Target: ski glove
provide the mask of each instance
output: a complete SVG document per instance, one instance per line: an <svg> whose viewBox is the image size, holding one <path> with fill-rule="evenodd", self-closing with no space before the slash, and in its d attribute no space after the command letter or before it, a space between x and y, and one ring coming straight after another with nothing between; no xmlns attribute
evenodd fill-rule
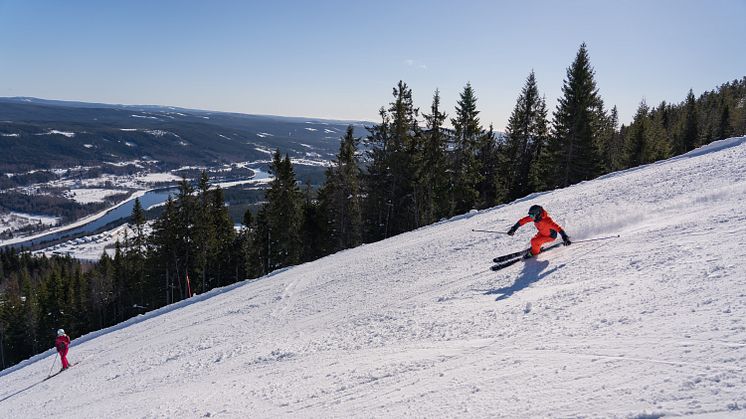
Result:
<svg viewBox="0 0 746 419"><path fill-rule="evenodd" d="M564 231L560 231L560 234L562 238L563 242L564 245L567 246L571 245L571 242L568 236Z"/></svg>
<svg viewBox="0 0 746 419"><path fill-rule="evenodd" d="M513 236L517 230L520 226L517 222L516 224L511 227L507 233L509 236Z"/></svg>

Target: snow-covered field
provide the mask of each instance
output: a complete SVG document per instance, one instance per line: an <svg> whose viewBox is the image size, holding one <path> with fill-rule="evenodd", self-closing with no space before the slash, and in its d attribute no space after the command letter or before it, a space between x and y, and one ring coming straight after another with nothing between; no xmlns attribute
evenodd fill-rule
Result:
<svg viewBox="0 0 746 419"><path fill-rule="evenodd" d="M99 202L103 202L107 196L119 194L127 194L128 190L118 189L92 188L78 188L74 189L70 189L65 196L79 203L84 204Z"/></svg>
<svg viewBox="0 0 746 419"><path fill-rule="evenodd" d="M39 226L40 228L44 226L54 226L59 222L59 218L50 216L29 214L14 212L4 212L0 214L0 233L10 230L15 231L30 225Z"/></svg>
<svg viewBox="0 0 746 419"><path fill-rule="evenodd" d="M746 418L746 164L745 137L717 143L679 158L620 173L445 222L196 297L74 341L69 357L79 365L45 382L54 358L51 351L0 374L0 417L186 417L593 417L652 418L664 415ZM498 272L488 270L493 256L523 248L534 231L528 224L514 237L476 233L472 229L506 230L534 203L542 204L575 240L604 235L621 235L619 239L566 246Z"/></svg>

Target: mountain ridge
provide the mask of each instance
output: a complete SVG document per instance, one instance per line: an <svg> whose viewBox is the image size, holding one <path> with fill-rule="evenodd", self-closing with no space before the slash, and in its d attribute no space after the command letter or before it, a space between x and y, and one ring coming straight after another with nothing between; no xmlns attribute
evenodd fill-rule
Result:
<svg viewBox="0 0 746 419"><path fill-rule="evenodd" d="M94 104L23 98L0 98L0 144L7 153L0 154L0 171L10 172L100 164L108 161L123 162L138 159L159 161L167 168L187 164L221 164L242 161L266 160L276 148L292 157L331 160L336 154L340 138L351 123L357 136L364 136L367 132L363 121L338 121L313 118L253 115L156 106Z"/></svg>

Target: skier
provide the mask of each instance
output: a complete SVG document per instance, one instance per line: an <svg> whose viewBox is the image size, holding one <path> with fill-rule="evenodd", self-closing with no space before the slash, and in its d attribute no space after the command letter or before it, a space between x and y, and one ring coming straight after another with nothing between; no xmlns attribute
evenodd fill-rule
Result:
<svg viewBox="0 0 746 419"><path fill-rule="evenodd" d="M61 372L65 370L69 367L69 363L66 357L68 350L70 342L70 338L66 335L64 329L58 329L57 333L57 337L55 340L55 346L60 356L62 364Z"/></svg>
<svg viewBox="0 0 746 419"><path fill-rule="evenodd" d="M532 205L528 212L528 216L522 218L510 228L507 234L513 236L518 228L532 221L539 232L531 239L531 248L527 250L523 256L524 260L537 255L541 252L541 246L556 239L558 234L562 237L563 243L566 247L571 244L569 237L560 226L551 219L546 211L540 205Z"/></svg>

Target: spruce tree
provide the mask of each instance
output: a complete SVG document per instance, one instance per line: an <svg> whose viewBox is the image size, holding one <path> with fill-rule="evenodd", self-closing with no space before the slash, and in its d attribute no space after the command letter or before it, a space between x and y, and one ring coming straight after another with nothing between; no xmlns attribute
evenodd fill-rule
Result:
<svg viewBox="0 0 746 419"><path fill-rule="evenodd" d="M443 126L448 116L441 111L440 96L439 90L435 90L429 114L422 114L426 122L425 129L422 133L422 149L415 159L417 186L420 206L420 219L423 224L429 224L449 215L452 211L450 204L450 183L447 148L449 137Z"/></svg>
<svg viewBox="0 0 746 419"><path fill-rule="evenodd" d="M677 154L685 153L693 149L698 145L699 139L699 132L698 111L695 97L692 90L690 88L685 101L683 119L679 131L678 140L676 146Z"/></svg>
<svg viewBox="0 0 746 419"><path fill-rule="evenodd" d="M319 194L320 206L330 245L328 251L333 252L359 245L362 241L361 173L357 153L357 145L360 139L354 137L353 127L349 125L345 134L341 139L339 151L331 166L326 172L325 182Z"/></svg>
<svg viewBox="0 0 746 419"><path fill-rule="evenodd" d="M388 222L390 218L392 204L390 200L390 193L392 184L388 164L391 151L390 127L389 116L382 106L379 110L380 123L366 128L370 134L365 138L366 150L366 156L368 161L367 170L364 174L364 194L366 198L364 202L364 217L363 221L364 231L364 240L369 242L380 240L388 236Z"/></svg>
<svg viewBox="0 0 746 419"><path fill-rule="evenodd" d="M283 159L280 153L277 149L270 165L270 171L275 177L270 183L270 187L266 194L267 201L260 216L266 223L267 243L267 272L283 267L299 263L302 255L301 231L303 219L302 209L303 199L297 183L290 159L288 155Z"/></svg>
<svg viewBox="0 0 746 419"><path fill-rule="evenodd" d="M664 102L657 108L652 110L649 115L650 121L649 141L652 153L650 162L652 162L668 158L672 155L672 143L666 127L669 123L669 118L668 111Z"/></svg>
<svg viewBox="0 0 746 419"><path fill-rule="evenodd" d="M209 270L206 275L208 279L207 284L207 290L230 283L227 278L233 278L231 265L235 263L234 256L232 249L236 239L236 234L233 222L225 204L223 189L219 185L209 191L210 203L209 207L212 212L210 218L212 222L210 228L212 237L211 246L207 253L209 257L207 266Z"/></svg>
<svg viewBox="0 0 746 419"><path fill-rule="evenodd" d="M730 109L728 104L725 99L721 96L718 115L719 115L717 123L716 130L712 139L716 140L728 138L731 134L733 130L731 126L730 117Z"/></svg>
<svg viewBox="0 0 746 419"><path fill-rule="evenodd" d="M303 194L301 240L302 246L302 254L301 259L304 261L311 261L319 258L331 252L331 245L327 229L327 218L321 213L322 208L315 196L311 183L307 181L304 188Z"/></svg>
<svg viewBox="0 0 746 419"><path fill-rule="evenodd" d="M506 162L502 171L505 183L508 189L508 199L512 200L526 195L534 190L535 181L531 179L532 169L541 150L546 144L548 135L547 122L547 112L544 98L540 96L534 73L532 70L519 96L506 128L506 136L505 145L502 153Z"/></svg>
<svg viewBox="0 0 746 419"><path fill-rule="evenodd" d="M421 225L418 216L418 205L414 189L415 183L415 172L414 157L419 149L419 128L417 124L418 109L414 107L412 91L402 80L393 90L394 101L390 103L389 113L391 117L392 150L389 156L389 171L392 183L392 188L389 194L389 200L392 204L392 215L389 221L389 234L393 235L408 231Z"/></svg>
<svg viewBox="0 0 746 419"><path fill-rule="evenodd" d="M177 202L169 196L165 204L163 213L154 222L151 242L153 247L153 265L158 267L157 272L164 285L164 305L177 301L176 294L177 289L181 290L179 273L183 271L182 265L183 261L182 246L183 231L180 227L179 216L179 210Z"/></svg>
<svg viewBox="0 0 746 419"><path fill-rule="evenodd" d="M626 145L627 163L627 167L635 167L650 162L652 154L652 146L649 142L650 138L650 121L648 116L649 108L643 99L639 105L632 124L631 124L627 133Z"/></svg>
<svg viewBox="0 0 746 419"><path fill-rule="evenodd" d="M194 201L195 209L193 224L193 240L192 245L194 257L194 268L190 277L194 281L191 285L194 292L201 293L211 288L208 278L209 272L211 268L209 263L215 256L217 248L218 235L215 227L215 221L216 212L224 208L216 208L211 198L209 178L206 172L203 169L197 182L197 196Z"/></svg>
<svg viewBox="0 0 746 419"><path fill-rule="evenodd" d="M601 135L601 152L603 164L603 171L606 173L622 169L626 165L627 157L625 150L625 140L619 131L619 120L617 107L614 106L605 120Z"/></svg>
<svg viewBox="0 0 746 419"><path fill-rule="evenodd" d="M248 278L258 275L257 268L258 264L255 247L256 237L256 225L255 218L250 209L247 209L244 214L242 223L243 227L237 235L236 258L236 280Z"/></svg>
<svg viewBox="0 0 746 419"><path fill-rule="evenodd" d="M562 88L563 96L559 99L553 122L553 129L547 149L542 158L546 159L544 166L548 172L544 181L547 188L563 187L595 177L601 170L601 159L597 143L603 115L603 104L598 92L594 78L594 71L591 66L586 46L584 42L580 47L575 59L567 71L567 77Z"/></svg>
<svg viewBox="0 0 746 419"><path fill-rule="evenodd" d="M145 232L145 228L146 220L144 212L138 197L136 198L130 219L131 220L132 238L127 257L132 270L133 292L134 303L140 307L146 307L145 294L145 260L147 249L147 240Z"/></svg>
<svg viewBox="0 0 746 419"><path fill-rule="evenodd" d="M370 162L368 169L366 186L367 198L365 221L368 241L377 240L409 230L420 225L418 217L418 204L414 190L415 183L414 174L416 170L413 156L419 148L420 135L417 120L418 109L414 108L411 89L401 80L393 90L394 100L388 109L381 108L379 112L382 118L381 124L368 128L370 134L366 140Z"/></svg>
<svg viewBox="0 0 746 419"><path fill-rule="evenodd" d="M477 183L476 188L479 194L478 208L484 208L491 207L504 200L506 195L506 188L500 173L501 169L504 164L504 160L501 155L502 151L499 147L492 123L490 124L489 129L480 136L477 152L477 157L481 171L480 175L481 181Z"/></svg>
<svg viewBox="0 0 746 419"><path fill-rule="evenodd" d="M140 255L144 255L146 248L146 240L145 229L146 219L143 208L139 199L136 197L130 219L133 233L133 250Z"/></svg>
<svg viewBox="0 0 746 419"><path fill-rule="evenodd" d="M476 107L477 98L471 84L467 83L456 106L455 117L450 119L455 131L455 147L453 165L454 179L452 195L453 199L453 213L457 214L464 213L478 206L479 200L479 193L477 186L483 179L481 162L477 157L482 130L478 116L479 112Z"/></svg>

